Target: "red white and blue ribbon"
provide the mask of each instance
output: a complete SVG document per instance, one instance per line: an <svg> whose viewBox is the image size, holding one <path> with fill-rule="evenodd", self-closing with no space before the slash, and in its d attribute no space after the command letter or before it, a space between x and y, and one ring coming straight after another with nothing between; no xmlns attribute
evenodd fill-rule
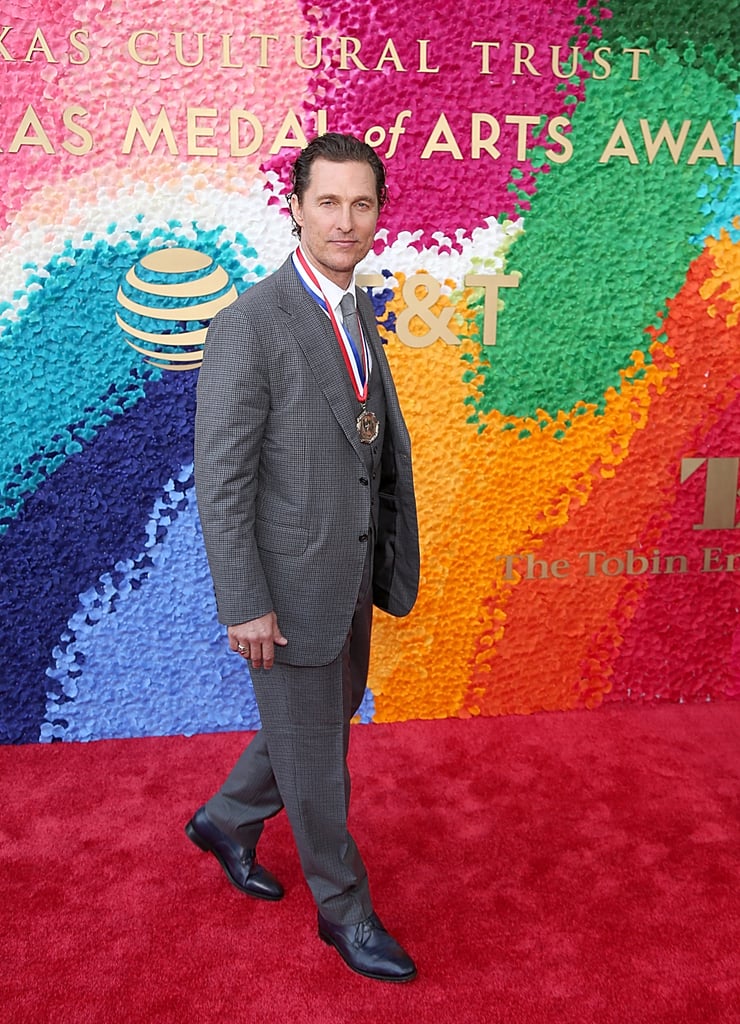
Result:
<svg viewBox="0 0 740 1024"><path fill-rule="evenodd" d="M359 351L354 341L344 326L338 322L333 310L326 298L319 282L299 246L292 255L292 260L300 281L306 290L328 315L338 342L358 401L363 403L367 400L369 355L368 346L357 317L362 345Z"/></svg>

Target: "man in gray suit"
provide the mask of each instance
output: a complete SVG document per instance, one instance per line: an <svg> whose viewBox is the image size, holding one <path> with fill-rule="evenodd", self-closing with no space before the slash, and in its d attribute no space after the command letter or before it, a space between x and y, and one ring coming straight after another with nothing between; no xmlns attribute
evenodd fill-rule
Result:
<svg viewBox="0 0 740 1024"><path fill-rule="evenodd" d="M295 162L290 208L300 245L276 273L248 290L210 323L198 388L195 445L197 499L220 618L227 625L230 648L249 661L262 724L221 788L186 824L188 838L218 859L230 882L246 894L265 899L281 899L283 887L257 860L255 850L266 820L286 808L306 880L317 903L319 937L334 947L352 970L377 980L411 981L416 965L374 914L365 867L347 826L350 786L347 758L350 722L366 689L373 603L397 617L409 613L416 598L419 573L418 536L409 439L369 298L354 285L354 270L373 245L377 218L386 198L385 169L373 149L351 136L330 133L313 140Z"/></svg>

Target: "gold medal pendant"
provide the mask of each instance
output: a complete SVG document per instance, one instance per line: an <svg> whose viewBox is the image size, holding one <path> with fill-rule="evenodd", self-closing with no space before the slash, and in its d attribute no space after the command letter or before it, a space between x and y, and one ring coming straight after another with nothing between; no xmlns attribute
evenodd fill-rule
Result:
<svg viewBox="0 0 740 1024"><path fill-rule="evenodd" d="M377 439L379 432L379 422L378 418L374 412L363 409L355 422L360 440L364 444L370 444Z"/></svg>

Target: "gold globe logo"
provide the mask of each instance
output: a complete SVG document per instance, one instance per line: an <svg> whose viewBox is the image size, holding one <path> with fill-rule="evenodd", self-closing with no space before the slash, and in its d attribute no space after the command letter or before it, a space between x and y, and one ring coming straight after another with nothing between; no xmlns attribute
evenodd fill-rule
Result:
<svg viewBox="0 0 740 1024"><path fill-rule="evenodd" d="M147 254L127 273L118 291L117 299L121 312L116 314L116 322L128 336L127 344L144 356L146 362L166 370L178 371L196 369L201 365L208 323L218 311L231 303L237 296L237 292L226 271L206 254L193 249L170 247Z"/></svg>

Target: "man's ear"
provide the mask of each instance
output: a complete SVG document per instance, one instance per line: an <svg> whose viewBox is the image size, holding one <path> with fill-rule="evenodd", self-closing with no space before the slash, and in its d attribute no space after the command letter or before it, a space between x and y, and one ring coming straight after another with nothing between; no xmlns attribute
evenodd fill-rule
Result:
<svg viewBox="0 0 740 1024"><path fill-rule="evenodd" d="M302 220L301 205L295 193L292 193L290 200L290 208L293 218L298 225L302 227Z"/></svg>

